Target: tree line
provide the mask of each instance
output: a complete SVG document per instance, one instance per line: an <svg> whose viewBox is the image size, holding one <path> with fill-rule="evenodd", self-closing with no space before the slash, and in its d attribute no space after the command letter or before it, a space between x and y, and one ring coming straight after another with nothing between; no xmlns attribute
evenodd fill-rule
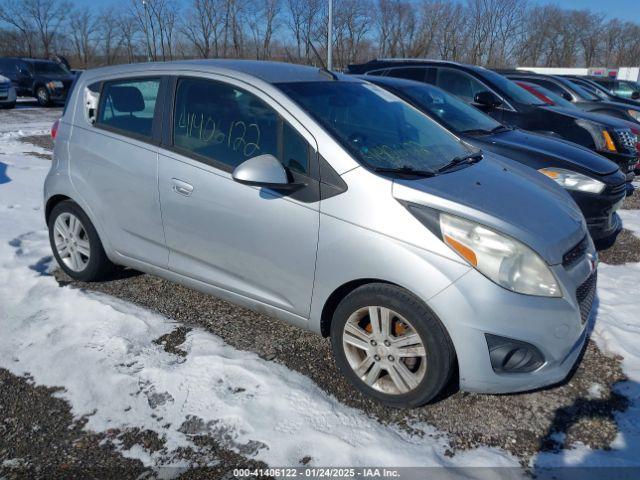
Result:
<svg viewBox="0 0 640 480"><path fill-rule="evenodd" d="M0 0L0 55L45 58L60 55L68 59L73 67L80 69L127 62L160 61L188 58L241 58L266 59L320 65L326 56L328 0L122 0L100 10L62 0ZM496 67L521 66L567 67L572 66L630 66L640 64L640 24L611 18L588 10L571 10L552 5L537 5L521 0L335 0L332 41L334 68L343 69L350 63L363 62L376 57L427 57Z"/></svg>

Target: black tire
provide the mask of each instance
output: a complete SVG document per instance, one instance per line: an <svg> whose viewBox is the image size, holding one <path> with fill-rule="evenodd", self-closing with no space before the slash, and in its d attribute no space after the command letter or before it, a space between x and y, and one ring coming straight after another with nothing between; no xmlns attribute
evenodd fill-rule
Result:
<svg viewBox="0 0 640 480"><path fill-rule="evenodd" d="M36 99L38 103L41 107L46 107L50 105L51 105L50 95L46 87L45 86L41 86L36 89Z"/></svg>
<svg viewBox="0 0 640 480"><path fill-rule="evenodd" d="M331 342L337 365L345 377L362 393L377 400L382 403L395 408L414 408L425 404L435 399L448 383L455 369L455 350L446 330L434 313L418 298L407 290L391 284L375 283L365 285L354 290L341 301L334 313L331 325ZM366 306L379 306L388 308L398 313L411 323L426 349L427 371L417 387L405 393L389 394L373 388L366 384L354 371L350 365L343 346L343 335L344 327L351 314Z"/></svg>
<svg viewBox="0 0 640 480"><path fill-rule="evenodd" d="M115 266L108 258L105 252L101 241L94 227L89 219L82 209L74 202L70 200L66 200L57 204L52 210L48 218L49 236L52 251L60 267L67 275L75 280L87 282L98 281L108 277L113 273ZM80 220L86 233L90 248L90 253L89 260L84 269L77 271L70 269L60 257L55 244L54 235L54 225L57 218L64 213L70 213Z"/></svg>

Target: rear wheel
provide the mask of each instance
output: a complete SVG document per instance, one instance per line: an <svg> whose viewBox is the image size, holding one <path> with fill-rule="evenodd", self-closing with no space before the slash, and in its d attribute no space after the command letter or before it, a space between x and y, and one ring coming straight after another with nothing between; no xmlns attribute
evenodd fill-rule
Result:
<svg viewBox="0 0 640 480"><path fill-rule="evenodd" d="M97 233L89 219L80 207L72 201L63 201L54 207L49 217L49 234L52 251L58 263L65 273L75 280L86 281L93 281L103 279L113 272L114 265L107 257Z"/></svg>
<svg viewBox="0 0 640 480"><path fill-rule="evenodd" d="M411 293L397 286L386 284L369 284L355 290L342 300L335 312L331 326L332 345L337 364L342 372L359 391L390 406L404 408L420 406L434 399L443 389L451 377L456 362L453 346L442 324L426 305Z"/></svg>
<svg viewBox="0 0 640 480"><path fill-rule="evenodd" d="M50 105L51 101L50 99L50 95L46 87L42 86L41 86L37 88L36 93L36 98L39 105L45 107Z"/></svg>

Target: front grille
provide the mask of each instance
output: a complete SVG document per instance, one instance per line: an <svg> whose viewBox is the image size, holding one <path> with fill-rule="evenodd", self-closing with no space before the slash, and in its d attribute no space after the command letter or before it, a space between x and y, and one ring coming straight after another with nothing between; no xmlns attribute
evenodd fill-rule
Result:
<svg viewBox="0 0 640 480"><path fill-rule="evenodd" d="M635 153L636 151L638 140L635 134L629 129L617 129L615 132L617 141L621 148L629 152Z"/></svg>
<svg viewBox="0 0 640 480"><path fill-rule="evenodd" d="M6 97L8 96L9 88L9 84L5 83L4 84L0 84L0 97Z"/></svg>
<svg viewBox="0 0 640 480"><path fill-rule="evenodd" d="M586 234L581 241L571 249L563 255L563 261L562 263L565 268L571 267L573 265L579 262L585 254L588 248L588 239Z"/></svg>
<svg viewBox="0 0 640 480"><path fill-rule="evenodd" d="M587 320L591 311L596 292L597 278L597 272L595 271L578 287L576 291L576 296L579 305L581 318L581 323L584 324Z"/></svg>
<svg viewBox="0 0 640 480"><path fill-rule="evenodd" d="M609 188L608 193L611 195L615 195L620 194L626 191L626 182L619 185L614 186Z"/></svg>

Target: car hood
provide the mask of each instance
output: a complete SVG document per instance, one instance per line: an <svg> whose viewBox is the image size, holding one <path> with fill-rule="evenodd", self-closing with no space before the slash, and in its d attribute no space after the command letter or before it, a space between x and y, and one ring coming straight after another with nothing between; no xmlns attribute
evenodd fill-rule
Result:
<svg viewBox="0 0 640 480"><path fill-rule="evenodd" d="M570 108L566 108L554 106L541 106L540 108L551 110L557 113L576 119L583 119L592 121L611 128L629 128L626 121L612 116Z"/></svg>
<svg viewBox="0 0 640 480"><path fill-rule="evenodd" d="M618 165L586 148L564 140L544 135L513 129L486 136L472 138L480 142L498 145L506 149L510 149L545 159L557 159L575 165L581 170L586 170L599 175L606 175L618 171Z"/></svg>
<svg viewBox="0 0 640 480"><path fill-rule="evenodd" d="M0 75L0 83L6 83L10 82L10 79L2 75Z"/></svg>
<svg viewBox="0 0 640 480"><path fill-rule="evenodd" d="M395 179L393 186L393 195L398 200L426 206L476 221L519 240L529 246L552 265L561 263L564 254L585 237L587 230L583 215L571 197L551 180L531 169L487 153L482 161L467 167L434 177L414 180L406 179Z"/></svg>

